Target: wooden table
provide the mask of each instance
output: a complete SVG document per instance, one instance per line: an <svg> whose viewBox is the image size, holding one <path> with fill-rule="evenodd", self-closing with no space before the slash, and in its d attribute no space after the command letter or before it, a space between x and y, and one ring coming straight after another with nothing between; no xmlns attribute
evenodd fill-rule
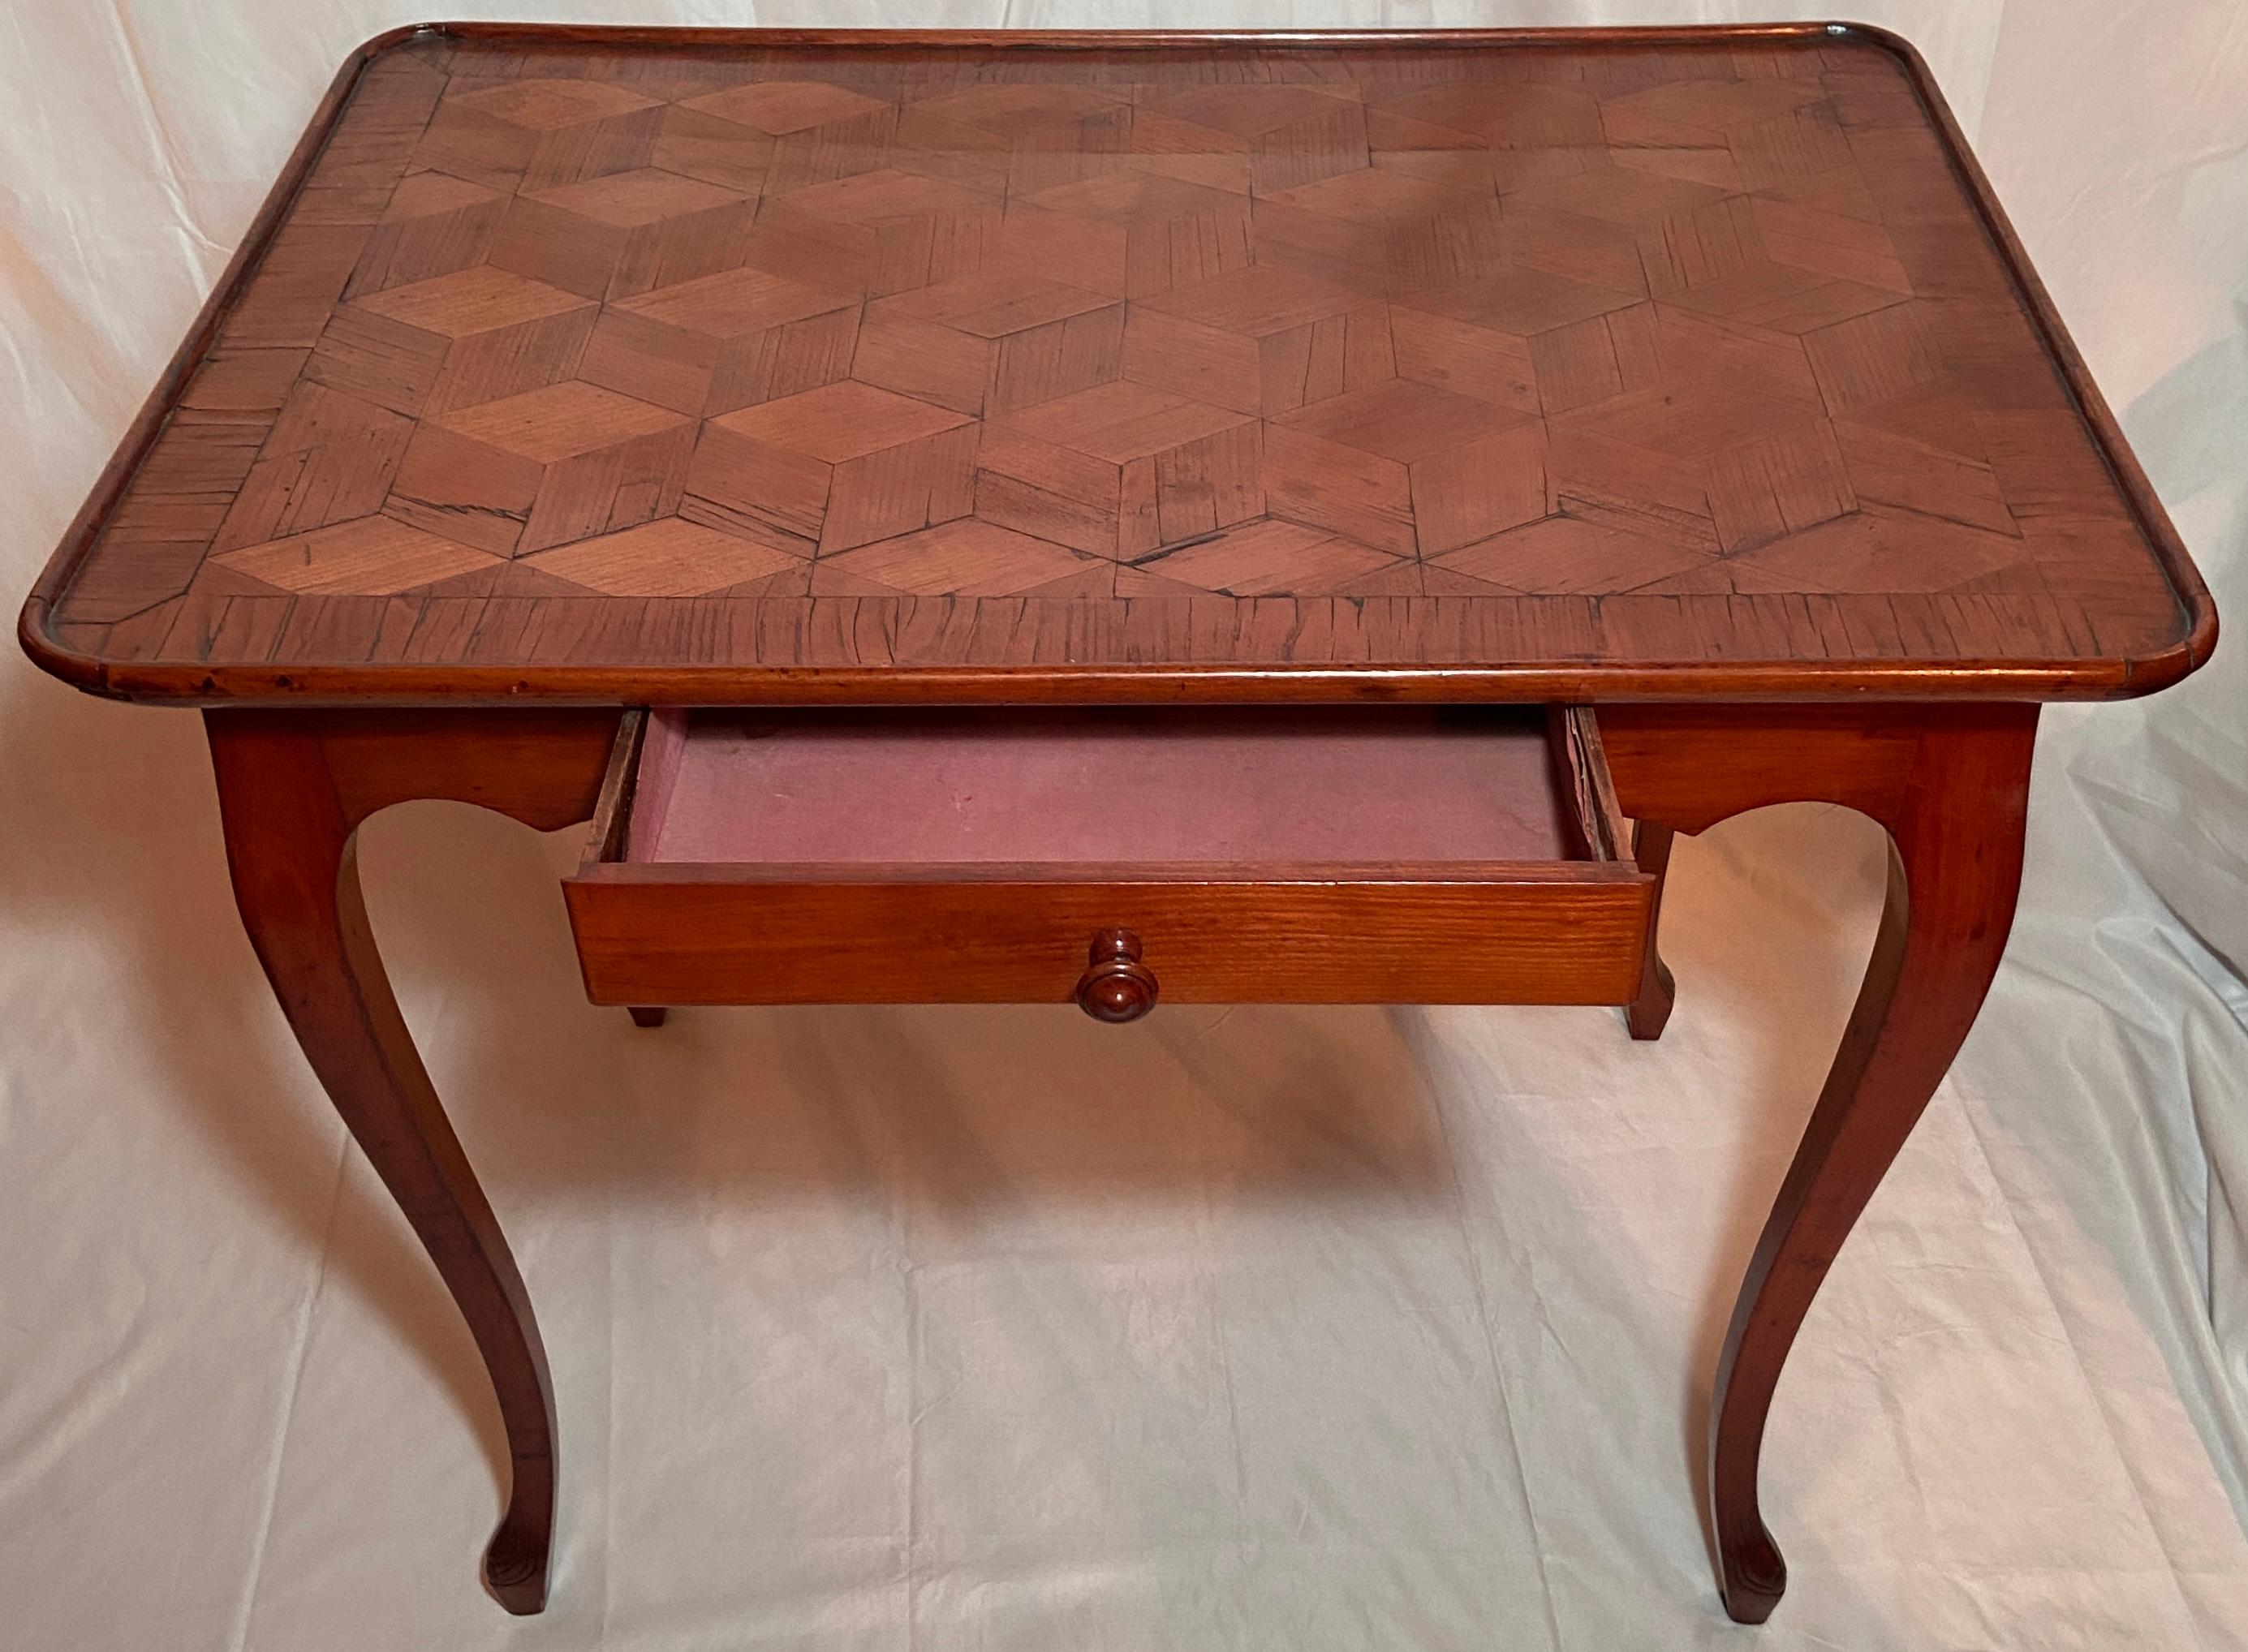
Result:
<svg viewBox="0 0 2248 1652"><path fill-rule="evenodd" d="M514 1476L485 1576L510 1611L536 1612L546 1595L557 1464L548 1374L524 1284L399 1015L366 923L352 847L360 821L407 799L467 799L545 829L595 822L569 898L590 992L658 1022L664 1004L1075 999L1108 1020L1169 1000L1614 1003L1653 1038L1671 1005L1653 928L1671 834L1791 799L1842 803L1879 819L1893 842L1888 902L1864 990L1744 1282L1715 1381L1710 1485L1725 1607L1763 1619L1785 1580L1757 1502L1758 1443L1782 1362L1827 1267L1965 1035L1998 963L2015 901L2038 703L2152 692L2203 661L2216 634L2211 604L1911 49L1856 28L1242 37L687 33L472 25L385 36L346 65L213 297L24 607L21 638L41 666L96 694L204 707L240 912L307 1058L459 1301L499 1393Z"/></svg>

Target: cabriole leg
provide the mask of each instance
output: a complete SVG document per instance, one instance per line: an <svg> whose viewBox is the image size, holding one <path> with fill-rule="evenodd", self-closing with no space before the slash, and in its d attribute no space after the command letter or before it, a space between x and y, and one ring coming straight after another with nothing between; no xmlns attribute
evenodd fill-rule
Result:
<svg viewBox="0 0 2248 1652"><path fill-rule="evenodd" d="M1835 801L1860 809L1885 825L1892 842L1885 908L1867 976L1829 1075L1777 1197L1745 1275L1715 1375L1709 1450L1711 1506L1726 1610L1741 1622L1765 1621L1785 1590L1785 1566L1763 1520L1758 1495L1759 1454L1771 1402L1787 1355L1833 1261L1962 1045L1993 978L2012 923L2021 869L2035 707L1993 706L1888 709L1628 709L1603 716L1603 735L1625 810L1691 833L1748 807L1794 799Z"/></svg>
<svg viewBox="0 0 2248 1652"><path fill-rule="evenodd" d="M213 711L206 717L235 893L245 928L306 1057L359 1145L405 1214L463 1313L491 1378L504 1422L511 1477L505 1510L485 1552L484 1579L509 1612L535 1614L545 1604L555 1508L554 1411L546 1360L527 1294L505 1239L445 1114L400 1013L369 929L356 865L355 833L361 819L387 803L420 795L481 801L550 829L586 815L605 749L600 716L579 714L512 722L467 714L450 721L340 714Z"/></svg>

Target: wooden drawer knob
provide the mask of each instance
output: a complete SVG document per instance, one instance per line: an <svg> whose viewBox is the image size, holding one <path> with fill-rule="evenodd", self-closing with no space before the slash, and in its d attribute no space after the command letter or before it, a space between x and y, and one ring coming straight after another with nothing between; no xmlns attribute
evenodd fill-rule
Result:
<svg viewBox="0 0 2248 1652"><path fill-rule="evenodd" d="M1102 1022L1122 1023L1138 1019L1155 1006L1159 989L1155 974L1140 962L1141 947L1138 936L1129 929L1117 929L1097 933L1089 949L1088 966L1076 984L1075 1001L1091 1017Z"/></svg>

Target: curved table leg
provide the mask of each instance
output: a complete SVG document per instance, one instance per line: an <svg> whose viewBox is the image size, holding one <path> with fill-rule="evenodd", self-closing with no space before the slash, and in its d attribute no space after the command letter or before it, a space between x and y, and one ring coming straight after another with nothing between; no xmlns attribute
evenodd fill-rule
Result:
<svg viewBox="0 0 2248 1652"><path fill-rule="evenodd" d="M1641 870L1653 874L1655 886L1642 962L1641 979L1637 997L1626 1009L1627 1024L1632 1038L1644 1041L1659 1039L1675 1005L1675 980L1656 949L1662 905L1674 834L1670 827L1641 821L1635 826L1634 858Z"/></svg>
<svg viewBox="0 0 2248 1652"><path fill-rule="evenodd" d="M1752 727L1755 713L1655 714L1635 722L1616 778L1628 811L1690 832L1758 804L1806 798L1847 803L1883 822L1892 843L1886 904L1868 971L1836 1058L1751 1258L1717 1368L1710 1448L1710 1494L1725 1607L1737 1621L1764 1621L1785 1588L1785 1566L1763 1521L1757 1487L1761 1444L1771 1402L1789 1350L1832 1262L1963 1043L1996 971L2012 918L2021 868L2034 707L1933 708L1920 713L1800 710L1780 718L1781 729ZM1765 740L1792 751L1793 764L1764 767L1738 748ZM1617 730L1602 717L1612 764L1618 758Z"/></svg>
<svg viewBox="0 0 2248 1652"><path fill-rule="evenodd" d="M411 796L462 797L490 804L537 824L556 827L588 812L599 773L599 720L572 714L517 744L537 756L521 776L477 734L511 726L472 713L438 730L425 719L346 714L213 712L207 720L233 882L243 922L303 1050L353 1136L408 1217L462 1311L489 1371L503 1412L512 1477L507 1506L485 1553L483 1573L492 1593L511 1613L535 1614L545 1605L555 1506L554 1412L545 1356L525 1290L506 1242L429 1080L396 1004L367 923L355 860L355 828L375 807Z"/></svg>

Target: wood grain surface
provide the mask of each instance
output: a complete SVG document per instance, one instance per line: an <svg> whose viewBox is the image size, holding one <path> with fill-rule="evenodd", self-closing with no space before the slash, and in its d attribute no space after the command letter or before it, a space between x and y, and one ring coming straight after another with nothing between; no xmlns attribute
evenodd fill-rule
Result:
<svg viewBox="0 0 2248 1652"><path fill-rule="evenodd" d="M25 608L24 641L47 668L96 690L134 696L656 701L1412 696L2109 696L2162 687L2206 656L2215 623L2204 593L1908 47L1830 28L1342 38L695 35L469 25L378 41L346 73L239 261Z"/></svg>
<svg viewBox="0 0 2248 1652"><path fill-rule="evenodd" d="M1654 883L1627 862L1549 864L1162 868L822 867L593 865L564 886L590 1000L613 1005L1074 1002L1092 939L1120 927L1142 936L1166 1004L1628 1004L1638 991Z"/></svg>

